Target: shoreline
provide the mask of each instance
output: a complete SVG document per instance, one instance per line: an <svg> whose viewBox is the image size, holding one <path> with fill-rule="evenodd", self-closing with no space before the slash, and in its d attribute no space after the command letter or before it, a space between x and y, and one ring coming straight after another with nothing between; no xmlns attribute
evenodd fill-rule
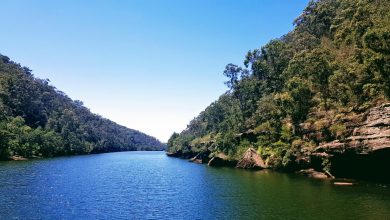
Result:
<svg viewBox="0 0 390 220"><path fill-rule="evenodd" d="M164 150L127 150L125 151L121 151L103 152L98 152L83 154L72 154L58 155L45 157L41 156L24 157L22 156L16 155L9 157L0 159L0 162L5 161L25 161L37 159L46 159L63 157L82 156L91 155L102 154L111 153L130 152L167 152Z"/></svg>
<svg viewBox="0 0 390 220"><path fill-rule="evenodd" d="M386 187L390 182L385 180L383 181L367 178L368 179L360 178L351 178L338 176L338 177L333 176L330 172L326 171L317 171L313 168L310 168L291 171L276 169L268 167L256 169L246 168L241 168L234 165L230 162L225 164L218 164L217 166L211 165L207 162L203 162L202 160L196 159L196 157L189 157L190 154L185 154L180 157L180 153L165 152L166 156L184 160L194 163L202 165L206 165L210 167L224 167L228 168L239 169L251 172L256 171L265 170L269 170L280 173L289 174L294 174L312 179L323 181L330 181L336 186L354 186L359 185L359 182L367 182L375 184L379 184L381 186Z"/></svg>

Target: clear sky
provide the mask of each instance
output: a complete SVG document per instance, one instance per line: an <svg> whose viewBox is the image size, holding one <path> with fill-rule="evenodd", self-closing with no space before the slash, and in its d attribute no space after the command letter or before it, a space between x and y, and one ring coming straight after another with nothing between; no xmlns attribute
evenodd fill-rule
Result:
<svg viewBox="0 0 390 220"><path fill-rule="evenodd" d="M281 36L294 28L292 22L303 10L309 0L138 0L102 0L98 1L74 0L1 0L0 15L1 24L0 39L0 53L8 56L15 61L29 67L37 77L51 80L52 85L69 95L73 99L82 100L91 111L128 127L142 131L165 142L174 131L179 132L198 114L225 91L223 71L226 64L233 63L241 65L247 51L262 46L270 40Z"/></svg>

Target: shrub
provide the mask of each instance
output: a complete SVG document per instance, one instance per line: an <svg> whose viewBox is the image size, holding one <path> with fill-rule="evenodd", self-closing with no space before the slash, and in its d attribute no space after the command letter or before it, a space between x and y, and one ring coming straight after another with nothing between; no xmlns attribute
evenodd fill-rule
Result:
<svg viewBox="0 0 390 220"><path fill-rule="evenodd" d="M347 129L345 125L340 123L336 123L336 124L331 125L329 129L332 135L337 138L344 138L347 132Z"/></svg>

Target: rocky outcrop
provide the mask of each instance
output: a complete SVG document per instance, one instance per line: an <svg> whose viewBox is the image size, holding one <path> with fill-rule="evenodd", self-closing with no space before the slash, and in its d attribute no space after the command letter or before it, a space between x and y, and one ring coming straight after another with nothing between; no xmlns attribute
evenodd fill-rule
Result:
<svg viewBox="0 0 390 220"><path fill-rule="evenodd" d="M239 161L232 160L226 155L222 153L218 153L210 159L211 152L191 153L184 153L180 151L166 154L169 156L184 158L191 158L190 161L197 163L208 163L209 166L222 167L234 167L246 169L263 169L268 167L289 172L297 172L306 176L319 179L336 178L340 177L344 178L376 180L390 182L390 174L389 170L390 164L390 102L370 109L364 113L359 114L355 113L351 110L343 114L339 117L336 113L321 113L315 117L323 117L316 121L313 120L306 123L301 124L301 131L303 134L301 143L295 143L295 151L287 152L283 159L277 158L269 157L266 165L253 147L247 150ZM248 132L247 133L239 134L237 138L249 137L252 133ZM320 143L316 148L315 143Z"/></svg>
<svg viewBox="0 0 390 220"><path fill-rule="evenodd" d="M202 164L204 163L208 163L210 159L210 157L209 159L210 151L203 151L205 152L201 152L197 154L197 155L190 159L191 162Z"/></svg>
<svg viewBox="0 0 390 220"><path fill-rule="evenodd" d="M170 157L175 157L179 158L188 159L194 157L196 154L192 152L182 152L180 149L179 151L171 152L166 152L166 155Z"/></svg>
<svg viewBox="0 0 390 220"><path fill-rule="evenodd" d="M29 160L27 158L20 156L12 156L8 158L10 159L8 160L18 161L22 161Z"/></svg>
<svg viewBox="0 0 390 220"><path fill-rule="evenodd" d="M360 153L368 153L388 148L390 148L390 103L388 103L375 108L372 108L369 112L366 120L361 126L356 128L353 132L353 135L347 139L346 144L346 148L354 148Z"/></svg>
<svg viewBox="0 0 390 220"><path fill-rule="evenodd" d="M251 169L255 170L264 169L267 167L261 157L257 154L256 150L252 148L249 148L244 154L239 162L237 163L236 168Z"/></svg>
<svg viewBox="0 0 390 220"><path fill-rule="evenodd" d="M166 152L166 155L170 157L180 157L181 155L181 151L177 151L175 152Z"/></svg>
<svg viewBox="0 0 390 220"><path fill-rule="evenodd" d="M209 162L208 161L208 166L219 167L224 167L222 166L231 167L235 167L237 163L237 161L228 159L228 156L223 153L218 153L218 154L211 158Z"/></svg>
<svg viewBox="0 0 390 220"><path fill-rule="evenodd" d="M369 110L366 114L366 119L355 127L353 130L352 135L344 140L336 140L329 143L325 143L320 145L314 152L325 152L328 154L341 154L351 150L358 154L365 154L384 149L390 148L390 103L386 103L378 107L373 108Z"/></svg>
<svg viewBox="0 0 390 220"><path fill-rule="evenodd" d="M390 180L390 172L387 171L390 166L390 102L376 107L372 108L367 112L363 114L361 122L354 125L350 136L342 140L335 140L331 142L321 144L311 153L312 161L322 161L326 159L330 162L330 167L331 173L337 176L356 178L361 178L385 180Z"/></svg>
<svg viewBox="0 0 390 220"><path fill-rule="evenodd" d="M355 185L355 183L349 182L335 182L332 184L339 186L351 186Z"/></svg>
<svg viewBox="0 0 390 220"><path fill-rule="evenodd" d="M331 177L326 174L327 173L321 172L315 171L315 170L311 168L311 169L300 170L298 173L306 176L311 178L320 179L327 179Z"/></svg>

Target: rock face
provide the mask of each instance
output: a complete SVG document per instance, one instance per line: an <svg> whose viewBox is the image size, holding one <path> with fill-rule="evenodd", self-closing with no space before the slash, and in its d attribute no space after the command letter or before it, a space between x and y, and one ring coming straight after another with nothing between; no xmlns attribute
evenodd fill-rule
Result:
<svg viewBox="0 0 390 220"><path fill-rule="evenodd" d="M354 135L347 139L347 147L351 147L356 148L362 153L367 153L376 151L388 148L390 148L390 102L381 106L371 109L368 114L366 121L359 127L354 130L353 134Z"/></svg>
<svg viewBox="0 0 390 220"><path fill-rule="evenodd" d="M333 154L340 154L345 152L349 150L352 150L359 154L365 154L384 149L390 148L390 103L386 103L378 107L373 108L367 113L366 120L355 127L351 136L344 141L336 140L332 142L323 144L319 146L316 150L318 152L325 152Z"/></svg>
<svg viewBox="0 0 390 220"><path fill-rule="evenodd" d="M222 153L218 153L217 155L212 158L211 159L208 163L208 166L220 167L224 166L231 167L235 167L238 161L230 160L229 159L226 155Z"/></svg>
<svg viewBox="0 0 390 220"><path fill-rule="evenodd" d="M236 168L251 169L257 170L260 169L265 169L266 167L265 163L264 162L261 157L257 154L256 150L252 148L249 148L244 154L239 162L237 163Z"/></svg>
<svg viewBox="0 0 390 220"><path fill-rule="evenodd" d="M351 129L353 129L350 136L342 140L337 140L327 143L320 144L311 155L312 159L319 158L326 159L331 162L331 173L337 176L356 178L362 178L380 180L390 181L390 173L388 169L390 168L390 103L387 103L380 106L372 108L361 117L363 119L360 123L356 123Z"/></svg>

